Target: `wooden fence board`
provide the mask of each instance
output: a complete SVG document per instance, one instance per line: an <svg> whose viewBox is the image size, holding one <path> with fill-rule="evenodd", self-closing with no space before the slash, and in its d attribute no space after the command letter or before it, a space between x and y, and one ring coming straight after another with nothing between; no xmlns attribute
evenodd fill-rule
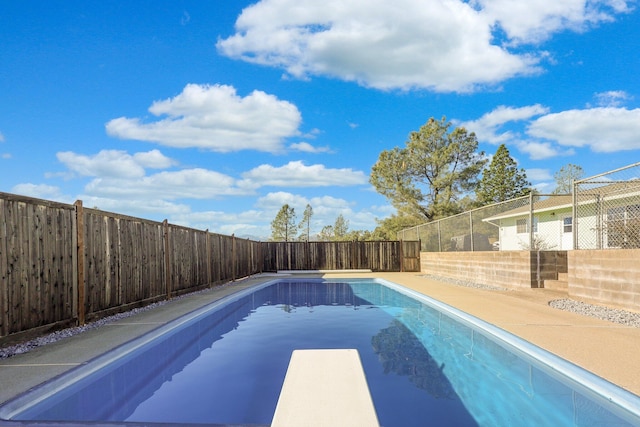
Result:
<svg viewBox="0 0 640 427"><path fill-rule="evenodd" d="M1 198L0 199L0 224L2 224L0 227L0 337L5 336L9 334L9 312L8 299L9 281L8 272L9 268L8 264L7 231L7 222L6 207L7 201Z"/></svg>
<svg viewBox="0 0 640 427"><path fill-rule="evenodd" d="M169 225L170 253L170 258L172 273L171 284L172 282L172 289L178 292L201 287L208 285L207 280L207 262L205 259L207 252L206 244L207 240L206 236L206 232L177 226Z"/></svg>
<svg viewBox="0 0 640 427"><path fill-rule="evenodd" d="M420 255L421 245L419 241L402 241L402 247L403 255L402 257L403 267L402 271L409 272L421 272L420 259Z"/></svg>
<svg viewBox="0 0 640 427"><path fill-rule="evenodd" d="M0 233L0 267L2 271L0 286L2 302L0 302L0 336L35 328L70 318L72 314L72 306L64 295L72 295L73 281L73 250L71 229L74 210L72 206L23 197L8 195L1 193L0 197L2 229Z"/></svg>
<svg viewBox="0 0 640 427"><path fill-rule="evenodd" d="M84 238L86 259L87 315L92 318L104 311L117 311L122 307L141 305L146 301L161 298L167 295L165 276L165 255L163 223L156 222L85 208L85 233Z"/></svg>
<svg viewBox="0 0 640 427"><path fill-rule="evenodd" d="M364 242L355 241L351 242L263 242L261 246L264 271L293 270L332 270L355 269L370 269L374 271L419 271L419 242L377 241L370 241ZM402 253L406 253L408 257L401 258Z"/></svg>
<svg viewBox="0 0 640 427"><path fill-rule="evenodd" d="M22 328L22 320L20 316L20 306L22 302L21 297L18 293L21 286L20 267L19 261L20 257L20 252L24 246L19 241L18 235L20 227L18 220L19 216L17 212L17 202L7 201L5 212L6 224L5 222L7 249L6 253L7 263L7 297L6 301L7 313L7 333L18 332L27 328Z"/></svg>

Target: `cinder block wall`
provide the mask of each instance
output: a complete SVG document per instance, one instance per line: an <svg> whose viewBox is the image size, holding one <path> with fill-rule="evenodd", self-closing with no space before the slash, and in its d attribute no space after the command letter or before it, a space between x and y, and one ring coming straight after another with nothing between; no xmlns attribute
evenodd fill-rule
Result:
<svg viewBox="0 0 640 427"><path fill-rule="evenodd" d="M523 251L488 251L486 252L421 252L421 271L426 274L430 274L488 285L510 288L525 288L538 287L535 272L535 252Z"/></svg>
<svg viewBox="0 0 640 427"><path fill-rule="evenodd" d="M640 312L640 249L626 249L622 250L582 250L568 251L568 287L570 296L583 301L614 306L625 309Z"/></svg>

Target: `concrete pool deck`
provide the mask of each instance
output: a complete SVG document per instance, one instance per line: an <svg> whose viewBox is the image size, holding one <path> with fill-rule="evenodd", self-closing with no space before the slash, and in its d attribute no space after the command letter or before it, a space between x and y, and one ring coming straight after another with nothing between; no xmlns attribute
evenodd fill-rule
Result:
<svg viewBox="0 0 640 427"><path fill-rule="evenodd" d="M640 396L640 328L625 326L552 308L547 304L551 300L567 297L564 293L542 289L530 289L507 291L476 289L428 279L417 273L355 273L306 274L305 277L344 278L374 277L385 279L407 287L480 318L578 365L610 381L635 394ZM280 277L292 277L287 275L264 274L241 280L229 285L186 296L163 305L33 350L27 353L0 360L0 404L68 370L197 308L235 292Z"/></svg>

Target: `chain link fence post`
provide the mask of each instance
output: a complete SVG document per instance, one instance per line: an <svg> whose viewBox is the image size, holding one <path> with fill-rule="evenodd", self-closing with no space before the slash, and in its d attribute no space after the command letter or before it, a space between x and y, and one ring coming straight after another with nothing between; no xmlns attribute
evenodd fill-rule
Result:
<svg viewBox="0 0 640 427"><path fill-rule="evenodd" d="M640 162L628 166L574 182L573 212L574 222L574 248L579 249L613 249L640 248Z"/></svg>

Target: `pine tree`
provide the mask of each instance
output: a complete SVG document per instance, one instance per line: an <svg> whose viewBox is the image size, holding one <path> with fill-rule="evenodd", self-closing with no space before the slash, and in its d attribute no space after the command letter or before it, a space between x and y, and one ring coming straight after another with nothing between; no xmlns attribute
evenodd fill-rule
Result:
<svg viewBox="0 0 640 427"><path fill-rule="evenodd" d="M299 237L299 241L310 241L310 233L311 229L310 224L311 218L313 214L313 210L311 206L307 204L301 221L298 225L298 228L302 231Z"/></svg>
<svg viewBox="0 0 640 427"><path fill-rule="evenodd" d="M411 132L405 148L397 148L380 153L378 160L372 168L370 183L375 187L376 191L386 197L402 216L416 217L420 222L429 221L462 212L465 208L460 203L463 198L476 187L478 181L477 177L485 164L484 153L477 152L478 146L476 135L461 127L450 130L451 125L444 117L439 121L431 118L417 131Z"/></svg>
<svg viewBox="0 0 640 427"><path fill-rule="evenodd" d="M511 157L506 145L502 144L498 148L488 167L483 170L482 177L476 190L476 197L479 204L483 206L508 200L529 194L531 191L531 184L527 179L524 169L518 169L515 160Z"/></svg>
<svg viewBox="0 0 640 427"><path fill-rule="evenodd" d="M272 234L270 239L273 241L290 241L295 234L296 227L295 214L295 210L287 204L284 204L272 222L271 225Z"/></svg>
<svg viewBox="0 0 640 427"><path fill-rule="evenodd" d="M345 219L341 213L336 219L335 224L334 222L333 228L335 240L345 240L347 236L349 227L349 221Z"/></svg>
<svg viewBox="0 0 640 427"><path fill-rule="evenodd" d="M322 228L322 229L319 234L319 237L320 241L333 241L335 236L334 234L334 230L332 225L327 225Z"/></svg>

